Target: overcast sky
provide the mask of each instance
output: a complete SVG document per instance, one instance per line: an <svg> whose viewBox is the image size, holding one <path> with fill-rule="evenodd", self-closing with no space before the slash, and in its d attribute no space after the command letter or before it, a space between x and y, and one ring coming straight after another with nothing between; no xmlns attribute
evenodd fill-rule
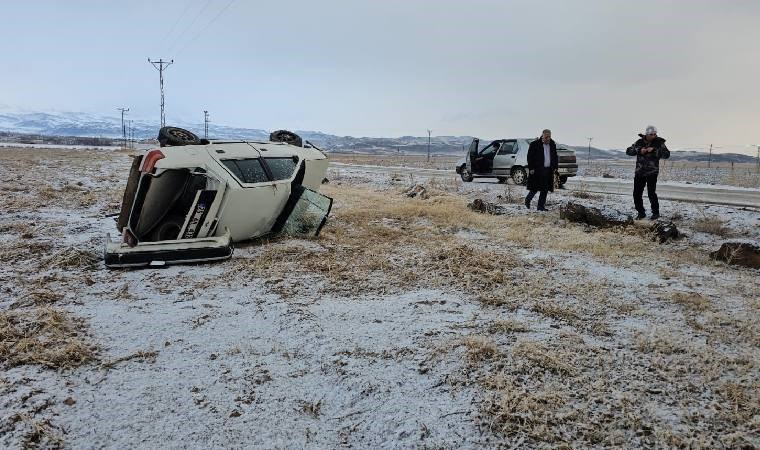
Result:
<svg viewBox="0 0 760 450"><path fill-rule="evenodd" d="M646 124L653 123L675 148L705 148L711 143L732 150L755 154L746 144L760 143L760 0L524 0L377 0L298 0L76 1L2 0L3 22L0 32L0 104L36 110L78 111L114 114L117 106L130 107L132 118L159 117L158 73L147 63L147 57L175 59L166 72L167 119L202 120L204 108L218 124L268 129L283 128L313 130L342 135L381 136L424 135L429 127L435 135L473 135L483 137L537 136L542 128L551 128L557 141L582 145L590 135L596 147L627 147Z"/></svg>

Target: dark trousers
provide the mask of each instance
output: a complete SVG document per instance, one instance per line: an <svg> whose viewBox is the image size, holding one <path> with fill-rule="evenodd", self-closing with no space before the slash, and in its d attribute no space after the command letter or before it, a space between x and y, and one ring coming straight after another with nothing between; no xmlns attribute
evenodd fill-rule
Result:
<svg viewBox="0 0 760 450"><path fill-rule="evenodd" d="M531 190L527 195L525 201L527 205L529 205L537 192L540 192L538 202L537 209L544 209L547 196L548 190L540 190L542 191Z"/></svg>
<svg viewBox="0 0 760 450"><path fill-rule="evenodd" d="M525 204L530 207L530 203L536 195L536 191L541 193L538 197L538 209L543 209L546 205L546 195L549 191L549 189L554 181L554 173L550 167L543 167L535 171L537 172L532 175L536 178L532 180L528 180L528 185L533 189L530 189L525 197Z"/></svg>
<svg viewBox="0 0 760 450"><path fill-rule="evenodd" d="M651 207L652 214L659 214L659 204L656 189L657 180L658 174L653 174L655 175L643 176L636 175L634 178L634 184L633 197L636 210L641 214L645 214L645 210L643 204L643 192L646 185L647 193Z"/></svg>

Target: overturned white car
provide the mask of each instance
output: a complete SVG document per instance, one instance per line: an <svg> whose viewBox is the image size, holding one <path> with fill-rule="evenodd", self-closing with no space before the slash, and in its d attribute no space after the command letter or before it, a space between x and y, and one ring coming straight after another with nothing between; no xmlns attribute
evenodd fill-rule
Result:
<svg viewBox="0 0 760 450"><path fill-rule="evenodd" d="M283 130L272 133L269 142L228 141L202 141L189 131L172 127L163 127L159 135L160 147L134 159L117 224L122 239L114 241L108 235L105 248L105 263L107 267L133 267L219 260L232 256L232 243L278 232L303 235L317 235L324 224L332 206L332 199L317 192L326 172L329 160L323 152L293 133Z"/></svg>

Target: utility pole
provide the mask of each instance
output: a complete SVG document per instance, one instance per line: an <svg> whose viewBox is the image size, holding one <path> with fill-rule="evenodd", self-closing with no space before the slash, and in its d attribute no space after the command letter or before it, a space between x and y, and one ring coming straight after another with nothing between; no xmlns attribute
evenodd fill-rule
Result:
<svg viewBox="0 0 760 450"><path fill-rule="evenodd" d="M131 120L128 120L128 134L129 148L132 149L134 148L134 142L133 135L134 137L133 130L133 120L129 119Z"/></svg>
<svg viewBox="0 0 760 450"><path fill-rule="evenodd" d="M587 137L587 138L589 142L588 146L588 150L587 163L590 169L590 163L591 147L591 143L594 138L592 137Z"/></svg>
<svg viewBox="0 0 760 450"><path fill-rule="evenodd" d="M430 162L430 156L431 140L431 136L432 130L427 129L428 137L428 141L427 158L427 162Z"/></svg>
<svg viewBox="0 0 760 450"><path fill-rule="evenodd" d="M708 163L708 168L712 167L711 166L711 158L713 146L713 144L710 144L709 152Z"/></svg>
<svg viewBox="0 0 760 450"><path fill-rule="evenodd" d="M208 133L209 115L208 110L204 110L204 139L208 139Z"/></svg>
<svg viewBox="0 0 760 450"><path fill-rule="evenodd" d="M164 86L163 71L170 65L174 63L173 59L169 61L163 61L161 58L157 61L152 61L148 57L148 62L153 65L154 68L159 71L160 84L161 106L161 127L165 127L165 109L164 90Z"/></svg>
<svg viewBox="0 0 760 450"><path fill-rule="evenodd" d="M127 137L125 123L124 119L125 115L125 113L129 111L129 108L117 108L117 110L121 111L121 118L122 134L123 148L126 149L126 141Z"/></svg>

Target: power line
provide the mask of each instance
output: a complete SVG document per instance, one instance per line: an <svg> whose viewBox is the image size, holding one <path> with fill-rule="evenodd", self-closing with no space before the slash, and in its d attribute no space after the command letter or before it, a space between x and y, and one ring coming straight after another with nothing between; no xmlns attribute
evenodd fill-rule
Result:
<svg viewBox="0 0 760 450"><path fill-rule="evenodd" d="M168 30L168 31L161 40L161 46L165 43L181 20L185 17L186 13L192 9L190 8L184 8L182 14L179 15L173 24Z"/></svg>
<svg viewBox="0 0 760 450"><path fill-rule="evenodd" d="M211 21L209 22L202 28L191 38L187 40L184 46L180 48L180 50L175 54L179 55L204 32L229 8L235 0L230 0L225 7L220 10L217 15L213 17Z"/></svg>
<svg viewBox="0 0 760 450"><path fill-rule="evenodd" d="M161 107L161 127L163 128L165 125L165 108L164 85L163 72L165 68L174 63L173 59L167 62L160 59L157 61L152 61L148 57L148 61L155 68L159 71L160 79L160 85Z"/></svg>
<svg viewBox="0 0 760 450"><path fill-rule="evenodd" d="M127 135L125 125L124 116L125 118L125 113L129 111L129 108L125 108L121 107L122 108L117 108L117 110L121 111L121 118L122 134L123 148L126 149L126 143Z"/></svg>
<svg viewBox="0 0 760 450"><path fill-rule="evenodd" d="M193 19L177 36L172 42L170 46L169 45L170 52L181 42L181 38L193 27L204 11L207 9L211 2L211 0L207 0L203 7L199 10Z"/></svg>

